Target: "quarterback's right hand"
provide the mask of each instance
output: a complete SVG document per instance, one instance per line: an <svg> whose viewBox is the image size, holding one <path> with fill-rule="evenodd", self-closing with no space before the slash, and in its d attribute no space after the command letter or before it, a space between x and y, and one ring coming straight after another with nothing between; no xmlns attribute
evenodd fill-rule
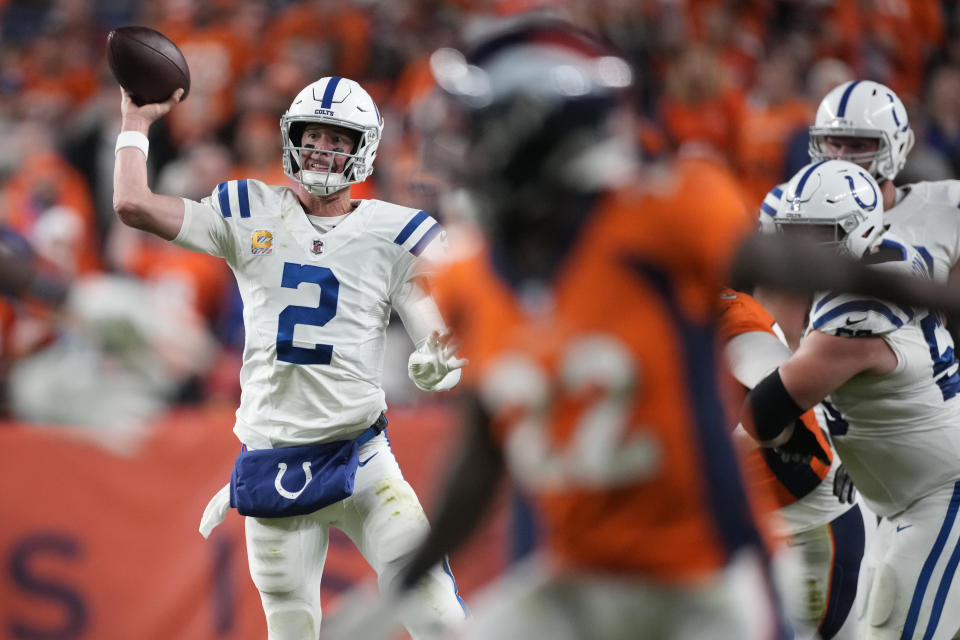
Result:
<svg viewBox="0 0 960 640"><path fill-rule="evenodd" d="M452 341L450 333L442 334L435 330L410 356L408 360L408 375L418 388L425 391L444 391L454 387L459 381L461 376L459 370L470 361L455 356L457 347Z"/></svg>
<svg viewBox="0 0 960 640"><path fill-rule="evenodd" d="M184 92L183 88L177 89L165 102L144 104L139 106L134 103L128 91L121 87L121 113L124 125L122 130L136 130L149 125L169 112L180 100Z"/></svg>

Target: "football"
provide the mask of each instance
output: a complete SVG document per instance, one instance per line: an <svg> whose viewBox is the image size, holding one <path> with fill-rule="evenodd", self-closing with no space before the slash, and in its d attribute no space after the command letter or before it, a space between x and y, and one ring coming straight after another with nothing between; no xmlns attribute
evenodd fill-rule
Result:
<svg viewBox="0 0 960 640"><path fill-rule="evenodd" d="M130 93L134 102L138 105L166 101L178 87L185 90L181 100L186 98L190 88L190 72L184 56L176 44L160 32L144 26L126 26L115 29L109 33L107 40L107 56L110 69L120 85Z"/></svg>

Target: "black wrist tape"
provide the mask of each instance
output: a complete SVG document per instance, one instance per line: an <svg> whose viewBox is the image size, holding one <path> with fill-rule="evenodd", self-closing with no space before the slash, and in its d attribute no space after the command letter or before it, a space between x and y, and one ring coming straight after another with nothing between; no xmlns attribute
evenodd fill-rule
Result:
<svg viewBox="0 0 960 640"><path fill-rule="evenodd" d="M741 417L741 422L746 430L760 442L769 442L777 438L785 428L789 427L804 411L787 392L777 369L758 383L747 395Z"/></svg>

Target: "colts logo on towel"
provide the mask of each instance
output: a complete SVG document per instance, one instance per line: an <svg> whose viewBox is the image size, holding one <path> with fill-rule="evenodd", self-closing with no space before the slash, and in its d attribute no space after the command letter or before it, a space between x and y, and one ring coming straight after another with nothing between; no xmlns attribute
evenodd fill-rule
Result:
<svg viewBox="0 0 960 640"><path fill-rule="evenodd" d="M272 254L272 250L273 236L271 232L266 230L257 230L253 232L251 243L251 251L253 255L268 255Z"/></svg>

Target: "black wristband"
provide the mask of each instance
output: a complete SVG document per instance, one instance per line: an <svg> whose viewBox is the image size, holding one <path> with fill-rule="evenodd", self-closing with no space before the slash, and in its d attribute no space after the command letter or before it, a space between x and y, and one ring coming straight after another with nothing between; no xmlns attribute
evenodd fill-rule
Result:
<svg viewBox="0 0 960 640"><path fill-rule="evenodd" d="M749 434L762 443L773 442L805 412L793 399L784 386L778 368L762 380L748 393L741 412L741 422Z"/></svg>

